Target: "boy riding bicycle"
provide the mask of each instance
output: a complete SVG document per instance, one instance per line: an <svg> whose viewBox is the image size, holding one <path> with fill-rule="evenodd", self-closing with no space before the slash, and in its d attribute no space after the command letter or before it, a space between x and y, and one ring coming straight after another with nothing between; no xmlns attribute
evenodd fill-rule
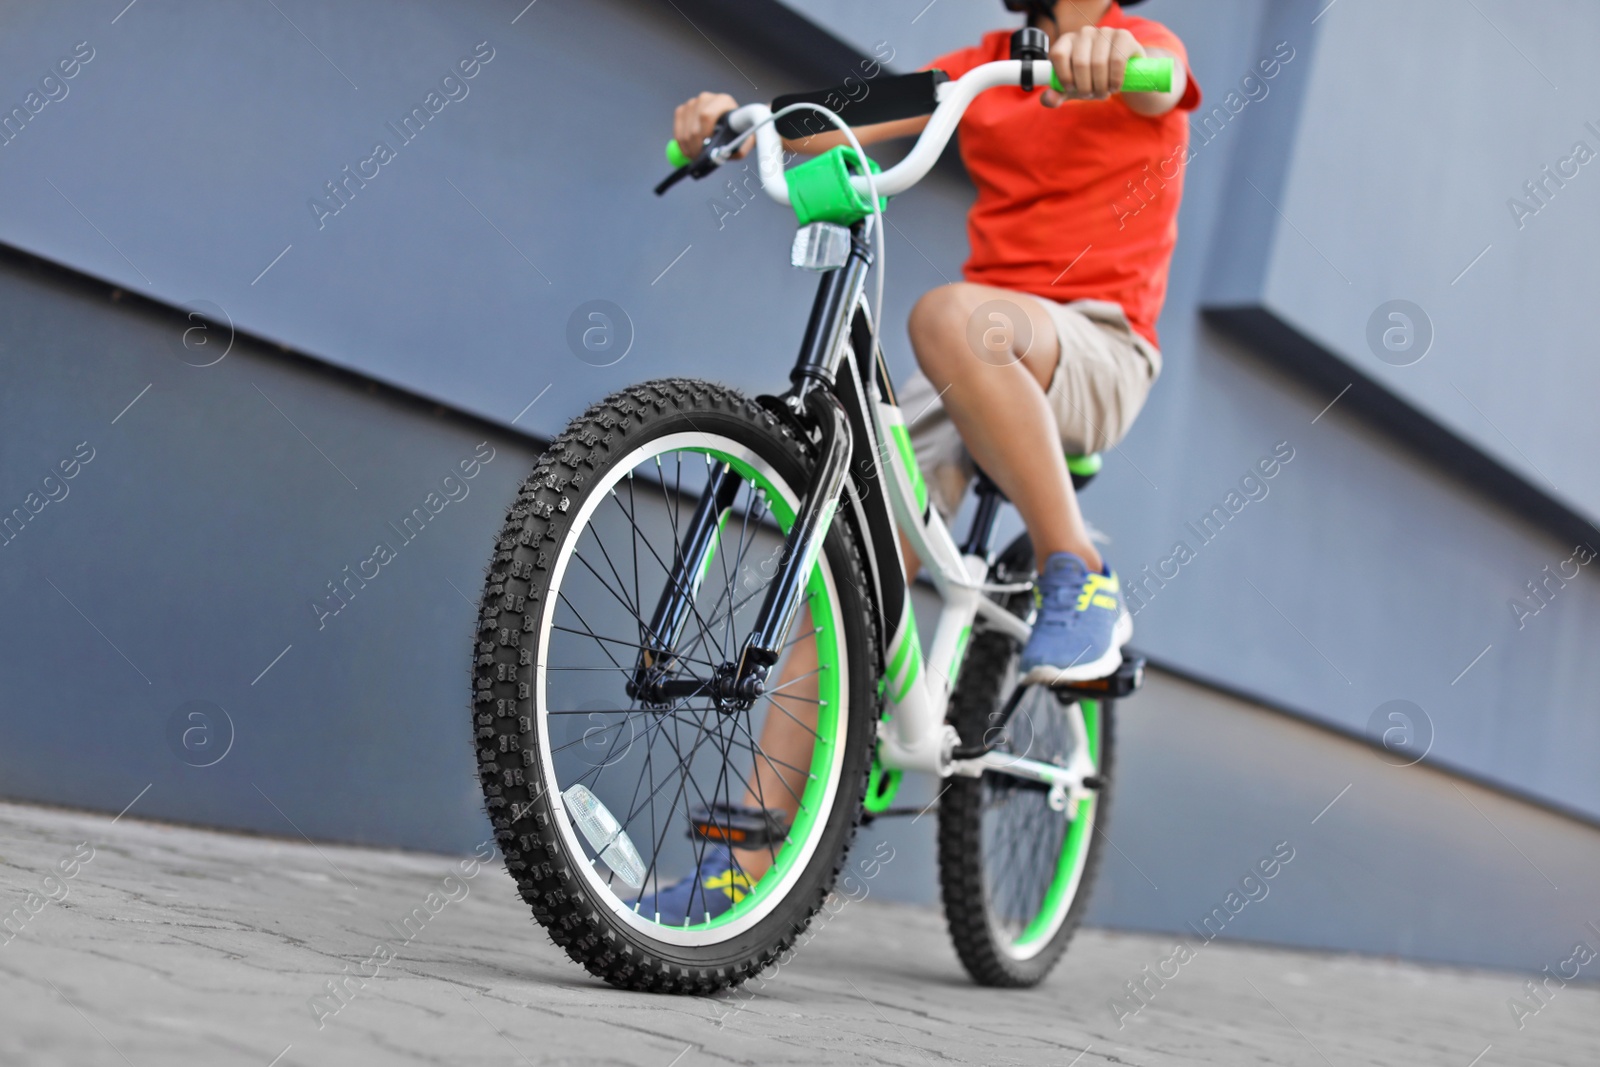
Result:
<svg viewBox="0 0 1600 1067"><path fill-rule="evenodd" d="M908 331L920 368L898 396L934 506L949 519L980 467L1018 508L1035 549L1039 611L1020 661L1021 683L1059 684L1101 678L1117 670L1132 629L1115 574L1094 547L1078 506L1065 456L1107 450L1125 436L1162 367L1156 329L1174 243L1189 126L1182 114L1200 102L1180 39L1160 23L1128 16L1121 9L1140 0L1006 0L1049 37L1051 61L1065 92L995 89L974 102L960 123L962 157L978 193L967 224L971 250L963 280L925 293L912 310ZM768 868L766 854L718 848L707 852L696 875L654 894L646 906L663 917L726 911ZM725 94L703 93L676 109L673 132L679 145L699 145L736 102ZM956 78L982 63L1008 58L1011 30L1000 30L928 64ZM1165 55L1176 60L1170 91L1120 94L1128 58ZM806 725L791 716L770 715L761 733L764 752L807 751ZM798 795L779 757L756 771L744 803L755 807L755 796ZM777 689L801 685L816 671L814 647L801 641L788 658ZM862 144L920 133L926 117L855 127ZM795 151L819 152L847 141L832 131L785 144ZM903 542L909 572L919 564Z"/></svg>

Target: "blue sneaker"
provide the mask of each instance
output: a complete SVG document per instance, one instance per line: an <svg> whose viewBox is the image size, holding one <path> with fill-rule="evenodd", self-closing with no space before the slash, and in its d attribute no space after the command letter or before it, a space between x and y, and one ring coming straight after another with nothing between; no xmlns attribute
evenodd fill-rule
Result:
<svg viewBox="0 0 1600 1067"><path fill-rule="evenodd" d="M1132 636L1132 620L1123 603L1115 572L1092 573L1077 555L1061 552L1049 556L1038 578L1035 595L1040 608L1030 638L1022 652L1020 666L1022 684L1058 685L1103 678L1113 673L1122 664L1122 647Z"/></svg>
<svg viewBox="0 0 1600 1067"><path fill-rule="evenodd" d="M704 922L721 915L745 897L754 887L754 881L741 870L735 869L730 850L721 844L707 848L696 873L656 892L639 898L635 908L637 914L665 925L680 926Z"/></svg>

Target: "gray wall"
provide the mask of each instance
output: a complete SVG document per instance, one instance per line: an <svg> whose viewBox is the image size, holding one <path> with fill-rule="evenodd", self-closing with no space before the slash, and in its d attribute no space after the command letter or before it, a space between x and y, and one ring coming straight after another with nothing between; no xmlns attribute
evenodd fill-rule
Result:
<svg viewBox="0 0 1600 1067"><path fill-rule="evenodd" d="M7 257L0 264L0 340L7 367L0 399L0 490L8 508L54 494L0 550L0 688L5 694L0 794L117 812L136 798L140 815L286 834L450 850L482 837L481 799L472 764L464 697L478 586L494 528L535 455L517 438L240 337L223 360L206 368L180 341L189 323L174 312L112 300L109 289ZM371 582L344 587L346 607L328 616L310 606L369 558L380 541L396 553ZM82 443L93 453L70 480L45 478ZM469 480L458 467L488 438L495 455ZM438 514L402 525L434 493Z"/></svg>
<svg viewBox="0 0 1600 1067"><path fill-rule="evenodd" d="M1600 881L1600 834L1560 815L1351 739L1157 672L1137 699L1120 705L1116 721L1115 791L1101 847L1106 850L1085 921L1104 926L1169 932L1197 947L1210 935L1316 948L1330 948L1456 963L1537 970L1565 959L1594 916L1593 886ZM889 897L936 905L935 819L879 821L862 833L861 853L883 855L880 840L896 850L878 884ZM1284 842L1295 857L1258 899L1222 924L1212 915L1253 866ZM927 803L935 792L930 783L917 782L904 791L902 803ZM1483 1005L1487 1012L1504 1012L1504 999Z"/></svg>
<svg viewBox="0 0 1600 1067"><path fill-rule="evenodd" d="M1568 178L1543 174L1583 143L1591 160L1600 158L1600 105L1559 57L1575 42L1600 38L1600 8L1579 1L1484 5L1480 14L1443 0L1399 4L1345 3L1321 20L1297 110L1281 108L1246 132L1262 148L1236 162L1226 222L1230 232L1249 234L1248 244L1216 249L1207 303L1258 303L1587 517L1600 517L1600 473L1588 459L1600 445L1600 432L1578 407L1600 392L1600 365L1585 357L1600 326L1600 311L1590 299L1596 275L1589 239L1600 230L1600 168L1571 161ZM1419 346L1386 364L1369 349L1368 322L1375 308L1397 298L1420 305L1433 334L1431 351ZM1523 190L1528 182L1546 182L1541 201Z"/></svg>
<svg viewBox="0 0 1600 1067"><path fill-rule="evenodd" d="M450 849L476 839L479 816L463 717L469 604L499 513L534 456L525 434L551 434L594 397L641 378L688 372L762 390L780 386L809 305L809 282L784 262L791 224L774 204L744 204L721 177L653 198L670 105L707 86L755 100L846 74L851 53L887 40L905 68L970 38L973 4L751 5L597 0L588 4L196 5L59 5L11 9L0 53L14 103L81 40L95 55L0 153L0 241L71 269L57 272L13 256L0 269L0 503L18 506L51 467L87 439L96 456L0 555L4 693L0 793L115 810L153 782L139 809L149 815L332 838ZM1550 526L1352 403L1276 350L1208 325L1206 308L1256 307L1315 343L1573 514L1594 514L1587 401L1595 198L1586 169L1519 233L1500 201L1582 129L1582 98L1551 91L1499 34L1540 62L1594 29L1589 7L1480 1L1480 9L1342 0L1313 24L1322 3L1155 0L1141 9L1184 35L1209 107L1285 40L1296 58L1192 159L1163 331L1167 369L1142 419L1086 500L1130 581L1187 541L1197 554L1140 609L1136 643L1168 667L1356 735L1390 699L1421 706L1431 762L1591 819L1600 818L1600 668L1586 652L1600 628L1600 586L1585 572L1520 629L1506 602L1573 552ZM887 349L898 374L913 365L900 323L916 294L959 275L970 187L948 167L891 209ZM372 585L320 629L309 602L486 438L499 454ZM1429 357L1405 369L1380 364L1363 346L1369 312L1395 296L1423 303L1437 331ZM590 367L566 347L568 316L594 298L625 308L634 344L617 365ZM1184 789L1157 773L1117 832L1128 854L1184 855L1190 832L1158 816ZM185 766L165 735L187 701L211 701L233 718L236 747L214 768ZM409 145L386 130L482 40L495 56ZM1188 530L1281 441L1295 457L1210 544ZM189 322L164 307L201 299L241 332L232 353L210 368L176 342ZM306 202L382 138L397 155L322 229ZM1439 955L1365 907L1332 922L1326 943ZM1519 73L1502 83L1466 75L1486 59L1410 66L1372 42L1396 18L1411 54L1491 55ZM1145 900L1121 882L1105 921L1161 926L1190 899ZM1255 753L1247 730L1201 779L1235 782ZM728 30L754 21L800 29L756 52ZM1204 828L1233 850L1254 848L1254 835L1225 822ZM1470 870L1484 843L1458 836L1451 846ZM1481 937L1460 958L1512 959ZM1347 840L1374 832L1385 816L1372 807ZM1268 807L1282 798L1275 785L1238 801ZM1492 250L1453 287L1454 275L1487 243ZM795 17L824 12L830 35Z"/></svg>

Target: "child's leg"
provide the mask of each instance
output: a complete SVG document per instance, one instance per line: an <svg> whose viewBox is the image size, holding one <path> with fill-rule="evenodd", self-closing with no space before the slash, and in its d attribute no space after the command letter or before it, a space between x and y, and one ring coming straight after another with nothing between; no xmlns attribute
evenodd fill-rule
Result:
<svg viewBox="0 0 1600 1067"><path fill-rule="evenodd" d="M1075 554L1097 571L1102 565L1081 514L1065 463L1060 430L1045 394L1061 358L1057 326L1037 299L967 282L932 289L913 307L909 332L921 369L940 394L940 401L973 459L1000 487L1017 508L1029 532L1038 560L1063 551Z"/></svg>
<svg viewBox="0 0 1600 1067"><path fill-rule="evenodd" d="M1073 552L1096 571L1104 565L1088 536L1065 463L1061 426L1063 421L1047 392L1061 363L1061 327L1037 299L991 287L959 282L927 293L912 311L910 334L920 365L933 387L926 399L910 390L901 399L906 420L915 424L925 405L940 404L956 426L968 452L1018 507L1041 562L1054 552ZM817 654L813 640L796 641L769 690L771 700L759 746L772 760L756 757L743 803L784 810L792 816L806 776L795 768L806 763L815 723ZM1087 440L1110 434L1114 442L1138 407L1132 404L1115 419L1086 395L1068 399L1077 423L1097 413L1108 426L1073 428ZM771 862L765 853L737 852L745 872L759 878ZM901 546L909 578L921 567L902 533ZM953 511L951 486L934 486L936 501ZM809 611L796 616L795 634L811 631ZM960 472L929 470L930 480L948 472L964 479ZM1025 337L1014 328L1026 320Z"/></svg>
<svg viewBox="0 0 1600 1067"><path fill-rule="evenodd" d="M814 637L795 641L768 692L768 706L758 745L762 755L752 754L752 768L742 805L782 810L793 820L807 780L804 768L812 751L818 708L818 657ZM765 852L735 850L742 870L753 878L759 878L769 869L772 857ZM921 566L902 530L900 540L907 579L914 577ZM809 634L813 627L809 608L802 608L795 618L794 635Z"/></svg>

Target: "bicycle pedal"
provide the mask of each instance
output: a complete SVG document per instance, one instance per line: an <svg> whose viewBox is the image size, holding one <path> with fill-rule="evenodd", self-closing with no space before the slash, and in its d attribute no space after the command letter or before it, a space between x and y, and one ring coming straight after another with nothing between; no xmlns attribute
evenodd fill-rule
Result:
<svg viewBox="0 0 1600 1067"><path fill-rule="evenodd" d="M1091 680L1053 687L1056 693L1064 696L1085 697L1093 699L1115 699L1129 696L1142 686L1146 659L1141 656L1126 656L1116 671L1104 678Z"/></svg>
<svg viewBox="0 0 1600 1067"><path fill-rule="evenodd" d="M779 847L786 842L789 831L788 819L782 812L772 809L750 807L720 803L697 806L690 814L690 836L743 849L759 849Z"/></svg>

